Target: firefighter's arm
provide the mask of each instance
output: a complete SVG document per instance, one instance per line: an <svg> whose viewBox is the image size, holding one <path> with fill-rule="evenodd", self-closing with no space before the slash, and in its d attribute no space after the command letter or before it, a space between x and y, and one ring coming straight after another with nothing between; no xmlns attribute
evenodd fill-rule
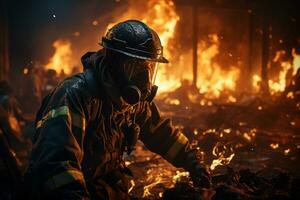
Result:
<svg viewBox="0 0 300 200"><path fill-rule="evenodd" d="M201 164L201 161L197 155L197 151L191 148L188 140L186 136L178 129L173 126L170 119L164 119L161 117L157 107L154 103L150 103L144 106L144 111L139 115L139 119L141 124L141 131L140 138L144 143L147 148L152 151L159 154L169 162L175 166L183 168L191 173L192 179L193 177L195 183L204 187L210 187L210 179L208 171L205 166Z"/></svg>
<svg viewBox="0 0 300 200"><path fill-rule="evenodd" d="M89 199L89 197L83 173L81 170L81 164L83 157L83 143L85 132L85 127L87 111L82 108L82 103L80 98L75 94L67 92L64 94L60 94L63 93L59 91L51 97L49 104L36 123L36 134L32 154L26 176L26 181L29 185L30 193L35 195L37 199L78 200Z"/></svg>

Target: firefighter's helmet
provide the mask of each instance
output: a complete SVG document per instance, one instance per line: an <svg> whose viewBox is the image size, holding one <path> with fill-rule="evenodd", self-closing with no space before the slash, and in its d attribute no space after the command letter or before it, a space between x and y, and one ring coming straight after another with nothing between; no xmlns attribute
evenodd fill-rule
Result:
<svg viewBox="0 0 300 200"><path fill-rule="evenodd" d="M163 48L161 42L157 33L142 22L137 20L128 20L123 22L122 22L115 25L107 32L105 37L102 38L101 45L106 48L119 53L126 55L130 57L158 62L164 63L168 63L167 59L163 57Z"/></svg>

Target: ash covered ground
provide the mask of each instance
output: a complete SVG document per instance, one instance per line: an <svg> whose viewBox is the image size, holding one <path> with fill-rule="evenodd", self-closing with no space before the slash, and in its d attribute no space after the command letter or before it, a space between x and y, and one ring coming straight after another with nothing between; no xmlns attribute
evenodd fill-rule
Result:
<svg viewBox="0 0 300 200"><path fill-rule="evenodd" d="M211 167L213 186L212 190L203 190L199 188L195 188L189 180L187 173L170 165L161 157L150 152L140 143L133 154L127 158L127 165L133 171L134 177L131 181L132 186L129 192L134 196L146 199L228 199L232 200L239 199L299 199L300 174L299 170L300 166L300 105L296 98L291 98L284 94L265 97L240 94L235 103L225 103L218 100L209 100L201 105L182 98L186 96L177 92L164 95L156 101L164 116L172 118L175 125L182 130L192 144L199 149L205 164Z"/></svg>

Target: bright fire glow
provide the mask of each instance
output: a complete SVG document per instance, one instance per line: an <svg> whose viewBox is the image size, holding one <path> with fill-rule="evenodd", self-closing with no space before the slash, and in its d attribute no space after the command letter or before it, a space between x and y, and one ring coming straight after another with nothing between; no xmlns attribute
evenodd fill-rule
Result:
<svg viewBox="0 0 300 200"><path fill-rule="evenodd" d="M281 68L277 76L272 77L268 80L268 84L270 91L271 94L275 94L281 92L283 92L288 84L287 80L287 76L290 71L291 71L292 75L295 76L297 72L297 71L300 67L300 55L296 53L295 49L292 49L291 55L292 55L293 60L291 61L281 61L280 59L284 54L285 56L286 52L281 50L282 51L277 51L275 56L273 60L273 62L280 62L280 66ZM256 91L258 91L261 80L261 78L259 75L255 74L253 77L253 86Z"/></svg>
<svg viewBox="0 0 300 200"><path fill-rule="evenodd" d="M54 55L51 57L49 62L46 66L47 69L54 69L56 72L61 73L62 71L67 74L70 74L72 70L72 57L71 42L68 40L64 40L61 39L54 41L53 46L55 49Z"/></svg>
<svg viewBox="0 0 300 200"><path fill-rule="evenodd" d="M161 183L162 179L162 177L158 176L156 177L152 177L152 173L153 169L149 169L147 172L148 178L147 176L147 180L153 180L151 183L151 184L144 186L143 191L143 197L146 197L151 195L151 194L150 190L155 186L160 183ZM154 180L152 179L154 178Z"/></svg>
<svg viewBox="0 0 300 200"><path fill-rule="evenodd" d="M231 161L235 155L234 153L232 154L228 157L219 157L218 159L214 159L210 167L211 170L214 170L217 166L222 165L228 165Z"/></svg>
<svg viewBox="0 0 300 200"><path fill-rule="evenodd" d="M164 50L164 56L171 62L168 64L161 64L159 68L156 80L156 83L159 87L158 93L160 97L161 93L173 91L181 85L181 80L186 79L192 82L192 48L181 53L174 45L178 39L176 32L176 28L180 19L173 0L150 0L146 2L141 2L130 0L127 9L123 11L107 25L106 30L119 22L130 19L137 19L144 22L157 32L161 39ZM232 92L236 90L237 82L240 75L240 67L234 66L228 66L224 63L218 63L216 58L220 53L220 49L221 41L219 35L211 33L205 39L203 36L199 38L198 47L198 73L197 86L200 91L208 101L212 99L219 98L224 91ZM286 77L289 74L295 75L300 66L300 55L296 54L295 49L292 52L293 61L282 61L286 52L282 51L278 51L274 57L273 62L278 62L281 69L276 77L270 77L268 83L271 94L282 92L289 83ZM79 63L73 63L77 58L72 58L72 52L70 40L57 39L53 44L55 52L46 66L47 69L54 69L59 73L63 70L65 74L69 75L72 71L72 67ZM260 75L254 74L252 82L255 91L259 91L261 79ZM197 95L190 95L189 93L188 98L193 102L202 105L211 105L197 98ZM228 98L227 103L233 103L237 102L236 97L231 94ZM94 20L90 26L101 25L101 20ZM182 102L171 100L172 104L178 105ZM234 55L229 54L231 58Z"/></svg>
<svg viewBox="0 0 300 200"><path fill-rule="evenodd" d="M140 19L154 29L158 34L164 47L164 56L171 62L168 64L161 64L159 68L156 80L156 83L159 87L159 94L165 92L169 92L179 87L183 78L187 79L191 82L192 78L192 64L191 51L182 54L178 54L177 50L173 47L172 42L176 37L175 33L176 27L180 18L176 11L175 3L171 0L149 0L147 3L147 8L144 13L139 12L140 6L134 0L131 7L113 23L110 23L107 27L107 29L111 28L115 23L129 19ZM225 70L213 60L219 53L220 40L217 34L212 34L208 36L207 41L201 40L198 44L198 80L197 85L199 89L199 92L204 93L207 98L214 98L219 97L221 92L224 90L234 90L236 86L236 82L239 76L239 69L233 66ZM176 59L176 55L179 55L179 59Z"/></svg>
<svg viewBox="0 0 300 200"><path fill-rule="evenodd" d="M239 76L239 69L233 66L226 70L223 70L221 66L217 63L212 60L219 54L219 49L220 43L218 35L214 34L208 36L209 40L208 42L204 41L200 41L198 45L198 56L199 76L197 84L198 88L200 88L200 92L205 94L206 98L214 98L219 97L221 92L224 90L228 90L232 91L235 90L237 80Z"/></svg>

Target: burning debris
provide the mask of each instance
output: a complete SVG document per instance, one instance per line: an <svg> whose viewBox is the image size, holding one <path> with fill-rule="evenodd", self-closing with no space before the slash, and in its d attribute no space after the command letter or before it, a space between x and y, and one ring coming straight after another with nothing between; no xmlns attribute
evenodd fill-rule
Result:
<svg viewBox="0 0 300 200"><path fill-rule="evenodd" d="M182 103L178 105L169 103L167 107L165 102L160 102L166 115L172 116L174 120L183 130L187 135L193 145L197 146L205 163L210 163L210 168L213 175L213 190L204 192L203 190L195 188L190 182L187 175L182 172L186 178L180 179L173 185L167 184L170 180L166 182L162 181L166 177L178 177L178 173L175 168L171 167L160 158L148 155L144 161L144 165L153 163L152 170L147 170L147 176L156 177L150 182L152 191L148 189L146 199L249 199L295 199L299 198L299 194L295 188L299 188L299 173L297 169L299 168L300 139L294 126L290 122L291 118L300 118L299 111L293 101L288 107L286 101L283 105L280 101L268 102L253 100L252 104L241 106L237 108L233 105L229 104L205 106L190 105L186 110ZM130 166L134 172L142 170L133 163ZM132 194L138 195L141 188L138 187L131 190ZM136 148L139 157L139 152L144 152L143 147ZM158 173L161 168L168 171L162 173ZM191 116L191 110L196 114ZM258 109L260 104L263 109ZM289 116L287 119L283 116ZM281 107L285 104L285 108ZM139 184L147 184L140 182ZM157 182L154 180L161 180Z"/></svg>

